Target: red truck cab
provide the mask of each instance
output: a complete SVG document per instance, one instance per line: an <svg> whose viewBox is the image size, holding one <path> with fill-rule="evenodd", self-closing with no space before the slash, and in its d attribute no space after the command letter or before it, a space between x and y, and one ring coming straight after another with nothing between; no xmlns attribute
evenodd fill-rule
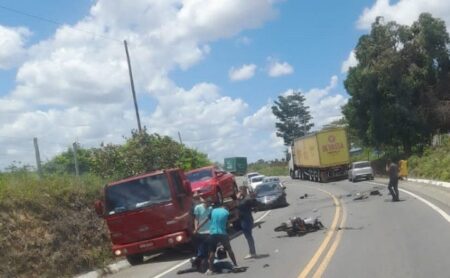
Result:
<svg viewBox="0 0 450 278"><path fill-rule="evenodd" d="M114 182L104 186L104 199L96 201L95 205L96 213L105 220L109 229L113 253L117 256L125 256L131 265L140 264L143 260L143 256L190 241L193 230L192 207L192 194L190 183L186 178L183 171L179 169L169 169L149 173Z"/></svg>

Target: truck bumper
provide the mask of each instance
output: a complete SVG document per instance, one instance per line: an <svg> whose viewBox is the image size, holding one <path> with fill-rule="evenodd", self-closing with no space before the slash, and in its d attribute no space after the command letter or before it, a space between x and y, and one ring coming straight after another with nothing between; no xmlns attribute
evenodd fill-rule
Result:
<svg viewBox="0 0 450 278"><path fill-rule="evenodd" d="M156 251L165 249L173 247L180 244L185 243L190 241L190 239L185 231L180 231L182 232L178 232L151 239L125 244L114 244L112 248L114 255L119 256L136 254L140 254L151 253Z"/></svg>

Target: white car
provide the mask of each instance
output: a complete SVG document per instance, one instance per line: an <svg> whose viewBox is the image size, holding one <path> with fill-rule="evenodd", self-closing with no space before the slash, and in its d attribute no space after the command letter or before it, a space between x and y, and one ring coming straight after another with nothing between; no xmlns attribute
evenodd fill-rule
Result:
<svg viewBox="0 0 450 278"><path fill-rule="evenodd" d="M248 186L253 190L259 185L263 183L265 176L263 175L256 175L258 176L254 176L250 178L250 181Z"/></svg>
<svg viewBox="0 0 450 278"><path fill-rule="evenodd" d="M244 185L247 186L249 185L250 181L250 180L252 177L260 175L260 173L256 172L250 172L252 173L247 173L245 176Z"/></svg>
<svg viewBox="0 0 450 278"><path fill-rule="evenodd" d="M374 178L373 170L371 166L369 161L357 161L359 162L354 162L350 164L350 167L348 171L348 177L349 181L356 182L357 179L363 178L369 180L373 180Z"/></svg>

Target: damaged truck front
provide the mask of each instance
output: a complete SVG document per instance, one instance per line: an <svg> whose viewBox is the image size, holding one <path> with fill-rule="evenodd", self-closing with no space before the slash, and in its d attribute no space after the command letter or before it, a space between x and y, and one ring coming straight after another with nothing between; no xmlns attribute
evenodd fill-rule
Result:
<svg viewBox="0 0 450 278"><path fill-rule="evenodd" d="M349 149L346 130L343 128L334 128L320 131L295 139L293 143L288 150L289 173L292 179L301 179L322 182L327 182L328 180L347 177L348 165L350 161Z"/></svg>
<svg viewBox="0 0 450 278"><path fill-rule="evenodd" d="M114 182L104 186L104 199L96 201L95 208L98 215L104 218L109 230L112 243L112 251L117 256L125 256L132 266L143 262L143 256L182 244L190 241L193 230L192 217L190 213L192 205L192 194L190 184L186 178L183 171L179 169L168 169L154 172Z"/></svg>

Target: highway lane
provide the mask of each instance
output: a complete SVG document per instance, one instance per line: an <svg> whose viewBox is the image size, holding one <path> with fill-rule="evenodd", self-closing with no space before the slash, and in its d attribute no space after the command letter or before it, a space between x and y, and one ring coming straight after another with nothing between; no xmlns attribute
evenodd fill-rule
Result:
<svg viewBox="0 0 450 278"><path fill-rule="evenodd" d="M240 235L231 242L240 266L249 267L245 273L235 274L220 274L226 276L257 277L300 277L308 267L307 277L390 277L448 277L450 270L448 255L450 244L450 224L437 213L422 202L406 194L401 194L404 201L396 203L390 202L385 187L366 182L351 183L347 181L342 181L322 184L286 179L289 207L271 210L262 220L261 228L255 228L254 233L258 252L262 258L245 261L243 257L247 254L247 245L244 237ZM142 265L129 268L109 277L200 277L198 273L177 275L176 271L187 268L188 264L173 268L186 260L186 255L176 257L173 252L161 256ZM320 231L300 237L282 237L282 234L272 231L275 226L293 216L305 217L320 214L322 221L327 228L331 226L338 210L340 210L337 221L338 229ZM377 185L384 196L370 196L367 200L353 201L354 196L347 195L372 189ZM339 198L340 206L336 207L332 197L325 192L329 192ZM306 192L311 197L304 199L298 198ZM263 216L260 211L255 218ZM323 247L328 237L328 244Z"/></svg>

